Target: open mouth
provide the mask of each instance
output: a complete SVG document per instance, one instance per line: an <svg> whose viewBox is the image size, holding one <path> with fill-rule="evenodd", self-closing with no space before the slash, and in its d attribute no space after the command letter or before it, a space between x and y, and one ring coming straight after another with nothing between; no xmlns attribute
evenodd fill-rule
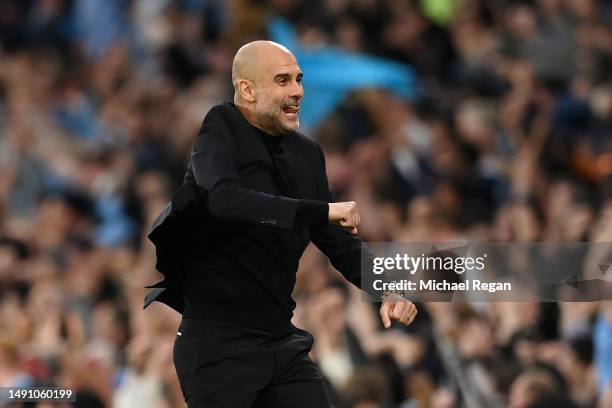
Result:
<svg viewBox="0 0 612 408"><path fill-rule="evenodd" d="M299 111L299 106L298 106L292 105L294 106L286 106L282 108L285 117L291 120L295 120L297 118Z"/></svg>

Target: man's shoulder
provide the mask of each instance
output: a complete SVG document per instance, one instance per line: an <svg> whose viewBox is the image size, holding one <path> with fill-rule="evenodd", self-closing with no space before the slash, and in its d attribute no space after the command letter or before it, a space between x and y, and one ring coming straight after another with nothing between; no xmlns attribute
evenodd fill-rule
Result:
<svg viewBox="0 0 612 408"><path fill-rule="evenodd" d="M230 119L234 116L239 113L233 105L228 101L223 100L214 105L208 110L204 116L204 121L213 119L218 118Z"/></svg>
<svg viewBox="0 0 612 408"><path fill-rule="evenodd" d="M246 138L244 135L250 133L250 127L247 121L233 104L228 101L224 101L213 106L205 113L199 134L205 133L208 137L222 137L227 140L233 140L238 141Z"/></svg>

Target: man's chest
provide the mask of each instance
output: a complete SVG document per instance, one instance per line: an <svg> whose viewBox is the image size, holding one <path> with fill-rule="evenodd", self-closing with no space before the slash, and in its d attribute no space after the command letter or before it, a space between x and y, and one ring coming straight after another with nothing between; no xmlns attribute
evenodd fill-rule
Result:
<svg viewBox="0 0 612 408"><path fill-rule="evenodd" d="M317 199L316 172L309 163L307 158L292 146L284 146L280 152L272 152L263 145L249 151L240 150L238 160L238 168L241 186L270 194L287 196L295 198Z"/></svg>

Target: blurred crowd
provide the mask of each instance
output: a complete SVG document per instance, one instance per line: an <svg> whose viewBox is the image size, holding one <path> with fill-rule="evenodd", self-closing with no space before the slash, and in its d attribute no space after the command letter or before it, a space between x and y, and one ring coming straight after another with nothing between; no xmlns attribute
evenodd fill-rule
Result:
<svg viewBox="0 0 612 408"><path fill-rule="evenodd" d="M158 280L154 249L146 237L150 224L181 182L202 117L213 104L232 97L230 74L232 56L241 43L265 37L268 17L279 17L295 28L300 45L313 49L324 47L399 62L412 67L418 80L418 98L408 101L384 89L356 88L308 134L325 148L328 176L336 201L356 200L361 214L360 236L367 241L612 242L612 0L45 0L0 0L0 386L56 386L77 390L77 407L184 407L172 360L172 345L181 316L159 303L142 312L144 286ZM358 290L347 285L315 248L310 247L302 258L295 294L298 303L294 323L315 335L312 357L318 363L334 402L341 408L547 408L612 408L612 301L584 303L422 303L414 325L383 330L376 305L362 301ZM63 406L38 402L37 407ZM328 69L351 70L348 65Z"/></svg>

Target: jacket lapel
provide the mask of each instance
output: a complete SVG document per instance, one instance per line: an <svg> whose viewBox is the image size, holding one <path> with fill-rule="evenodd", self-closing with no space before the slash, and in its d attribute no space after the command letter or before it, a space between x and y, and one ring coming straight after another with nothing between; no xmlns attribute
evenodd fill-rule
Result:
<svg viewBox="0 0 612 408"><path fill-rule="evenodd" d="M229 128L234 128L237 134L235 135L238 139L241 150L247 153L248 157L267 162L271 161L274 169L274 176L282 194L294 198L299 197L299 193L297 180L293 178L292 169L294 157L286 150L287 140L282 143L282 153L276 155L261 139L261 137L254 128L234 106L233 104L229 103L225 105L226 118L229 122ZM287 136L289 139L292 135Z"/></svg>

